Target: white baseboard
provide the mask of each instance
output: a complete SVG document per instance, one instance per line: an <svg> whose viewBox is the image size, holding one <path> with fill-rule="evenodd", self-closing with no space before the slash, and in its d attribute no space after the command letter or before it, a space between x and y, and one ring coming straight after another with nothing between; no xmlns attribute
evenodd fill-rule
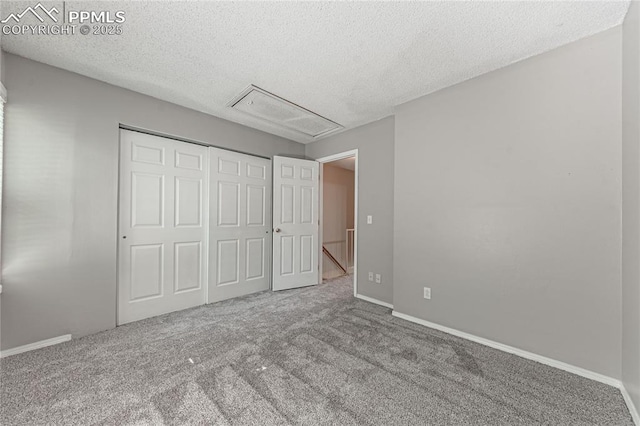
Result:
<svg viewBox="0 0 640 426"><path fill-rule="evenodd" d="M355 297L368 302L383 306L388 308L393 309L393 305L370 297L361 295L357 293Z"/></svg>
<svg viewBox="0 0 640 426"><path fill-rule="evenodd" d="M631 415L634 422L636 426L640 426L640 415L631 397L624 386L623 384L620 388L623 397Z"/></svg>
<svg viewBox="0 0 640 426"><path fill-rule="evenodd" d="M395 311L393 311L392 315L399 318L431 328L487 346L528 359L553 367L593 380L618 388L622 395L632 418L636 426L640 426L640 416L638 410L626 389L621 381L617 379L579 367L539 355L474 335L431 322Z"/></svg>
<svg viewBox="0 0 640 426"><path fill-rule="evenodd" d="M71 341L72 335L70 334L60 336L44 340L21 346L6 350L0 352L0 358L4 358L10 356L46 347L69 341Z"/></svg>
<svg viewBox="0 0 640 426"><path fill-rule="evenodd" d="M493 348L544 364L553 367L618 388L621 389L622 384L620 380L576 366L510 346L454 329L424 320L394 311L393 310L392 315L399 318L422 325Z"/></svg>

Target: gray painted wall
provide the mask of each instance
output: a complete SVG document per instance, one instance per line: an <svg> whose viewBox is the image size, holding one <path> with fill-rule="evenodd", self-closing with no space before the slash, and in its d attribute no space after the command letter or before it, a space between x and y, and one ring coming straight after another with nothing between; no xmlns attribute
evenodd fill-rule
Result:
<svg viewBox="0 0 640 426"><path fill-rule="evenodd" d="M621 376L621 270L621 27L591 37L413 101L398 108L395 125L394 308L399 312L529 351L616 378ZM432 300L422 299L424 285L432 288Z"/></svg>
<svg viewBox="0 0 640 426"><path fill-rule="evenodd" d="M622 381L638 409L640 409L640 3L632 2L623 26L623 81L622 92L623 96L622 157L622 311Z"/></svg>
<svg viewBox="0 0 640 426"><path fill-rule="evenodd" d="M116 244L119 123L264 156L279 154L304 156L303 145L88 78L9 54L5 54L6 69L5 84L10 95L6 117L3 243L2 350L69 333L76 337L115 327L116 309Z"/></svg>
<svg viewBox="0 0 640 426"><path fill-rule="evenodd" d="M393 266L392 262L393 250L393 160L394 118L389 117L379 121L347 131L321 141L306 145L306 156L315 159L354 149L359 149L358 165L359 169L358 220L358 293L388 303L393 303ZM382 282L378 284L367 280L368 271L382 274ZM366 225L366 215L373 215L373 224Z"/></svg>

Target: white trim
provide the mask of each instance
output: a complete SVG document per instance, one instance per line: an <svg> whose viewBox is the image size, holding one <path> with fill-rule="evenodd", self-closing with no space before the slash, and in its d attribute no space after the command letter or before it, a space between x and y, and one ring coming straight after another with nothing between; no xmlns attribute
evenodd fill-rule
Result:
<svg viewBox="0 0 640 426"><path fill-rule="evenodd" d="M393 305L386 302L381 301L377 299L362 295L356 293L355 297L362 300L375 304L383 306L388 308L393 309Z"/></svg>
<svg viewBox="0 0 640 426"><path fill-rule="evenodd" d="M7 92L7 91L4 85L0 81L0 101L6 103L8 99Z"/></svg>
<svg viewBox="0 0 640 426"><path fill-rule="evenodd" d="M640 426L640 415L631 397L625 387L621 385L620 389L625 402L627 406L633 420L636 426Z"/></svg>
<svg viewBox="0 0 640 426"><path fill-rule="evenodd" d="M393 316L428 327L496 349L538 362L553 367L621 389L622 385L620 380L579 367L513 347L487 339L454 329L434 323L395 311L391 312Z"/></svg>
<svg viewBox="0 0 640 426"><path fill-rule="evenodd" d="M69 341L73 338L71 334L64 335L44 340L17 347L0 352L0 358L3 358L14 355L54 345Z"/></svg>
<svg viewBox="0 0 640 426"><path fill-rule="evenodd" d="M464 332L404 314L394 310L391 315L399 318L431 328L487 346L556 368L593 380L612 386L619 389L621 393L635 425L640 426L640 415L631 397L621 381L617 379L579 367L543 356L480 337ZM382 302L358 295L358 298L387 306Z"/></svg>
<svg viewBox="0 0 640 426"><path fill-rule="evenodd" d="M346 158L355 157L355 166L354 175L355 179L354 186L354 244L353 287L354 297L358 297L358 292L357 288L358 284L358 212L359 199L358 197L359 181L359 166L358 149L354 149L316 159L316 161L322 164ZM320 220L319 234L321 238L319 238L319 273L319 282L322 282L322 271L323 267L322 262L323 258L322 253L323 220ZM323 210L323 183L322 168L320 168L319 209L321 217Z"/></svg>
<svg viewBox="0 0 640 426"><path fill-rule="evenodd" d="M321 163L323 163L331 162L351 157L357 157L358 155L358 149L354 149L354 150L345 151L340 153L334 154L316 159L314 160Z"/></svg>

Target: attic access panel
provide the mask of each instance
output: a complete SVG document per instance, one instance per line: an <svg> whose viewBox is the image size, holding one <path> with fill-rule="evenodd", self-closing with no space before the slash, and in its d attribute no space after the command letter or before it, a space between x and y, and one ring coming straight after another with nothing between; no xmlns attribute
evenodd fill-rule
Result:
<svg viewBox="0 0 640 426"><path fill-rule="evenodd" d="M251 85L230 103L229 106L234 109L285 128L290 129L315 138L342 129L341 125L277 96L255 86Z"/></svg>

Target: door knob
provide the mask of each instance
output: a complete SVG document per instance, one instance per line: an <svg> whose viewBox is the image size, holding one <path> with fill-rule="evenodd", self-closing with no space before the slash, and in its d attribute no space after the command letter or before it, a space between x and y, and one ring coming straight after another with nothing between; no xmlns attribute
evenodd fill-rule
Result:
<svg viewBox="0 0 640 426"><path fill-rule="evenodd" d="M275 228L274 232L275 231L277 233L281 232L281 229L279 228Z"/></svg>

